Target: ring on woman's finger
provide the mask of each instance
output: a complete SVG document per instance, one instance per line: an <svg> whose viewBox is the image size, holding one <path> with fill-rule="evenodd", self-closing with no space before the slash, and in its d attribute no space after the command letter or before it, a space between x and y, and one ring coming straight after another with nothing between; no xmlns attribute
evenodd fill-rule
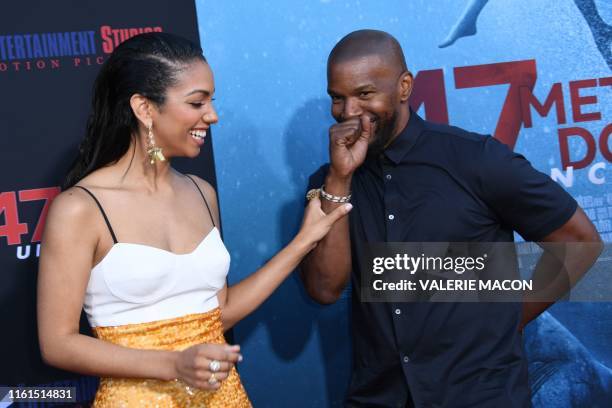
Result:
<svg viewBox="0 0 612 408"><path fill-rule="evenodd" d="M208 379L208 383L211 385L214 385L218 383L218 381L215 377L215 372L211 373L211 377Z"/></svg>
<svg viewBox="0 0 612 408"><path fill-rule="evenodd" d="M221 363L217 360L213 360L209 363L209 367L210 371L214 373L219 371L221 366Z"/></svg>
<svg viewBox="0 0 612 408"><path fill-rule="evenodd" d="M192 396L195 395L194 392L190 386L186 384L182 381L178 379L175 379L174 381L181 386L183 386L188 395Z"/></svg>

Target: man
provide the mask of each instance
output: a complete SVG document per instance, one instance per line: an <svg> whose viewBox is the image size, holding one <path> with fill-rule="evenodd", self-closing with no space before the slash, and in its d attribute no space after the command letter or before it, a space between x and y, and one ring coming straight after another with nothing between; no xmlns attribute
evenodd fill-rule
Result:
<svg viewBox="0 0 612 408"><path fill-rule="evenodd" d="M396 39L384 32L363 29L347 35L331 51L328 61L328 92L332 100L332 114L337 123L330 128L330 162L311 177L311 187L320 187L324 211L329 212L349 199L355 206L349 217L339 221L302 263L302 278L309 295L319 303L328 304L337 301L351 276L354 289L352 299L353 371L346 401L350 407L530 407L527 367L522 346L522 327L549 306L550 302L524 304L508 303L371 303L359 301L360 255L371 242L512 242L514 230L530 241L601 242L595 228L572 198L546 176L534 170L526 160L493 138L470 133L460 129L426 122L410 109L408 102L413 84L413 78L406 65L402 49ZM598 256L601 246L580 252L581 267L585 272Z"/></svg>

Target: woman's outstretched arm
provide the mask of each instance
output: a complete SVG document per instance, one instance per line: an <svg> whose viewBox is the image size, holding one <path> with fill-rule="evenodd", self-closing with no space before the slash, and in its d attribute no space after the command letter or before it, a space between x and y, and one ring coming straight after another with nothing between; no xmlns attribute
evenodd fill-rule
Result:
<svg viewBox="0 0 612 408"><path fill-rule="evenodd" d="M302 260L330 230L336 221L344 217L353 207L349 204L339 206L327 215L321 208L321 202L319 198L313 198L306 208L301 228L293 240L261 268L235 285L223 289L218 295L219 303L222 313L222 319L224 330L228 330L262 304L299 264ZM206 195L208 202L212 204L212 209L218 226L218 205L215 191L209 184L200 179L196 180Z"/></svg>
<svg viewBox="0 0 612 408"><path fill-rule="evenodd" d="M292 241L261 268L240 282L225 289L225 293L221 294L220 299L225 301L221 305L223 326L226 331L252 312L271 295L274 290L278 287L299 264L302 260L330 230L334 223L346 215L352 207L348 204L339 207L329 214L325 214L321 208L321 201L317 198L313 198L306 209L301 229Z"/></svg>

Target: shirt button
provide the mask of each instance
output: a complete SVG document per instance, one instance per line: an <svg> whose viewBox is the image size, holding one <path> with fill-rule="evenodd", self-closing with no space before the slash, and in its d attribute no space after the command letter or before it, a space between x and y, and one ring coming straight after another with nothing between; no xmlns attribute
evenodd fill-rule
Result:
<svg viewBox="0 0 612 408"><path fill-rule="evenodd" d="M404 356L403 358L403 362L406 363L408 363L410 360L408 356Z"/></svg>
<svg viewBox="0 0 612 408"><path fill-rule="evenodd" d="M395 313L396 315L400 315L401 314L401 310L399 309L395 309Z"/></svg>
<svg viewBox="0 0 612 408"><path fill-rule="evenodd" d="M389 220L394 220L395 216L392 214L391 213L388 217Z"/></svg>
<svg viewBox="0 0 612 408"><path fill-rule="evenodd" d="M386 177L387 180L391 180L392 179L392 175L391 174L387 174Z"/></svg>

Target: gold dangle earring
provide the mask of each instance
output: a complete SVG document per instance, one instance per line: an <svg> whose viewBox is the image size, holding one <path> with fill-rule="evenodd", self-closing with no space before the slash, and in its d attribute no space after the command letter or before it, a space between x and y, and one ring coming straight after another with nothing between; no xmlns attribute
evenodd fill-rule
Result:
<svg viewBox="0 0 612 408"><path fill-rule="evenodd" d="M147 148L147 153L150 160L150 164L154 165L156 161L162 162L166 160L162 152L161 148L156 146L155 143L153 134L152 129L152 122L148 125Z"/></svg>

